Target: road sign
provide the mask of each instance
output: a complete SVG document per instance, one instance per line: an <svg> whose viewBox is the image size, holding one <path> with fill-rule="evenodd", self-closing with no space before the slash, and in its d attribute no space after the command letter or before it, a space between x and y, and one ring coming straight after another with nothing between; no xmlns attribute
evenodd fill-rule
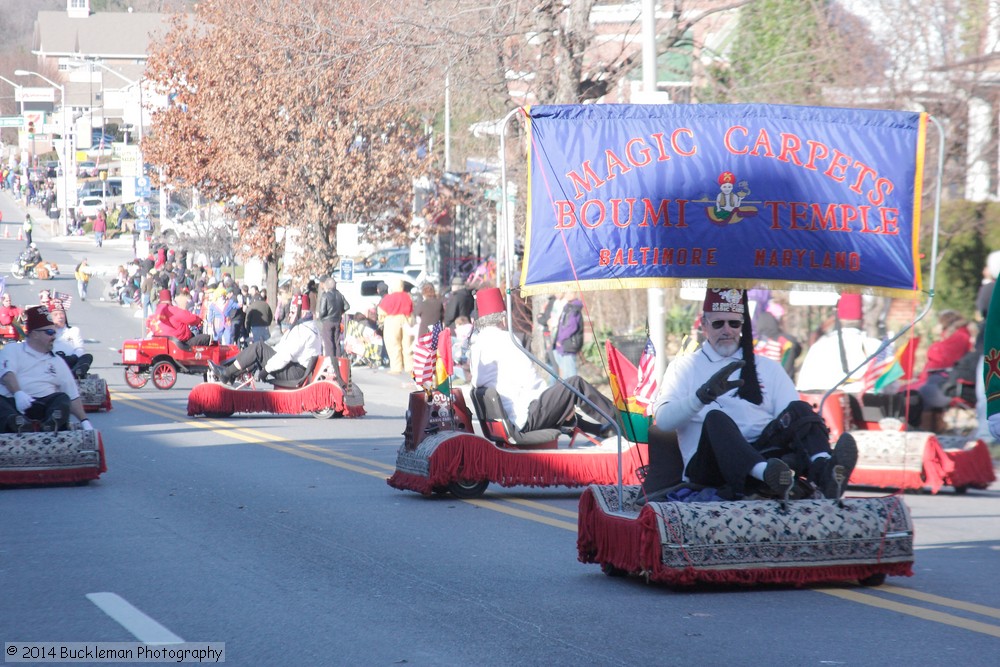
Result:
<svg viewBox="0 0 1000 667"><path fill-rule="evenodd" d="M151 194L151 185L149 177L145 176L137 176L135 182L135 192L138 197L149 197Z"/></svg>
<svg viewBox="0 0 1000 667"><path fill-rule="evenodd" d="M340 275L339 280L342 282L353 282L354 263L353 259L346 258L341 260L339 269L340 271Z"/></svg>
<svg viewBox="0 0 1000 667"><path fill-rule="evenodd" d="M152 227L151 220L146 217L141 217L136 219L136 229L140 231L151 231Z"/></svg>
<svg viewBox="0 0 1000 667"><path fill-rule="evenodd" d="M134 208L137 218L148 218L151 212L151 207L148 202L140 201L135 204Z"/></svg>
<svg viewBox="0 0 1000 667"><path fill-rule="evenodd" d="M4 117L0 117L0 127L22 127L24 124L24 118L21 116L6 116Z"/></svg>

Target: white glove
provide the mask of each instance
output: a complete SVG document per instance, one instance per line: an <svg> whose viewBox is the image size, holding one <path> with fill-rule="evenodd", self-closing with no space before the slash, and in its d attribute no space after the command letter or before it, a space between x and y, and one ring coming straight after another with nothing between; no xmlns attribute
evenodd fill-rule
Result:
<svg viewBox="0 0 1000 667"><path fill-rule="evenodd" d="M1000 413L992 415L988 418L988 424L989 430L994 439L1000 441Z"/></svg>
<svg viewBox="0 0 1000 667"><path fill-rule="evenodd" d="M86 431L94 430L94 428L89 419L86 419L81 422L82 429Z"/></svg>
<svg viewBox="0 0 1000 667"><path fill-rule="evenodd" d="M31 406L34 401L34 399L24 391L17 391L14 395L15 404L18 411L24 413Z"/></svg>

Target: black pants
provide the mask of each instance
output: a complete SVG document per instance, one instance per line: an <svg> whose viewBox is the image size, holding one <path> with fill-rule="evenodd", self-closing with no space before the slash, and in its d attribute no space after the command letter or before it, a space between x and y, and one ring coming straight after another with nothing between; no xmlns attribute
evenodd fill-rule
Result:
<svg viewBox="0 0 1000 667"><path fill-rule="evenodd" d="M324 355L332 360L339 355L339 344L341 316L321 321L321 337L323 345Z"/></svg>
<svg viewBox="0 0 1000 667"><path fill-rule="evenodd" d="M253 372L264 368L268 361L277 354L271 346L261 342L255 342L240 351L235 358L235 366L244 371ZM297 363L293 362L284 368L270 374L279 380L294 381L303 378L306 369Z"/></svg>
<svg viewBox="0 0 1000 667"><path fill-rule="evenodd" d="M727 487L737 494L744 494L752 467L770 458L782 459L799 474L807 474L812 455L824 452L829 453L829 433L822 420L806 402L794 401L768 425L754 443L748 442L733 419L720 410L712 410L706 416L698 446L685 471L689 480L694 483L718 488Z"/></svg>
<svg viewBox="0 0 1000 667"><path fill-rule="evenodd" d="M67 394L60 392L43 397L35 398L31 406L25 411L24 416L32 420L43 422L51 420L53 411L60 410L62 416L57 420L58 430L65 430L68 425L70 413L70 400ZM0 397L0 427L6 432L16 432L16 428L13 427L12 418L19 414L13 397Z"/></svg>
<svg viewBox="0 0 1000 667"><path fill-rule="evenodd" d="M605 413L606 417L601 415L561 383L557 383L547 389L529 405L528 418L522 430L529 431L558 427L572 419L576 406L601 426L607 425L607 418L613 418L615 413L614 403L579 376L572 376L564 381L591 401Z"/></svg>
<svg viewBox="0 0 1000 667"><path fill-rule="evenodd" d="M68 355L61 353L56 353L65 361L76 378L85 378L88 371L93 362L93 356L87 353L80 355Z"/></svg>

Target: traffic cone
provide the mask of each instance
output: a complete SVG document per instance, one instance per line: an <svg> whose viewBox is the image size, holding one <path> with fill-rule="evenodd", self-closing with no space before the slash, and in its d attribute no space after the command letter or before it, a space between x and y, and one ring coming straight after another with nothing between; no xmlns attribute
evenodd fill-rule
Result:
<svg viewBox="0 0 1000 667"><path fill-rule="evenodd" d="M23 241L23 228L18 228L18 235L17 240L19 241Z"/></svg>
<svg viewBox="0 0 1000 667"><path fill-rule="evenodd" d="M8 239L9 237L9 226L7 225L3 225L4 231L4 239Z"/></svg>

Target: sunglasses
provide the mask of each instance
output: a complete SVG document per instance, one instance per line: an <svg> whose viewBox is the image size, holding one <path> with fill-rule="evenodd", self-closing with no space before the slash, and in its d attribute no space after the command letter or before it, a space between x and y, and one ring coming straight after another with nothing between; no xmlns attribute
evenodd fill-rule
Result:
<svg viewBox="0 0 1000 667"><path fill-rule="evenodd" d="M716 320L711 322L712 328L716 330L722 329L725 324L728 323L729 327L735 329L741 328L743 323L742 320Z"/></svg>
<svg viewBox="0 0 1000 667"><path fill-rule="evenodd" d="M54 329L49 328L47 329L36 329L36 331L38 331L49 336L55 336L58 332Z"/></svg>

